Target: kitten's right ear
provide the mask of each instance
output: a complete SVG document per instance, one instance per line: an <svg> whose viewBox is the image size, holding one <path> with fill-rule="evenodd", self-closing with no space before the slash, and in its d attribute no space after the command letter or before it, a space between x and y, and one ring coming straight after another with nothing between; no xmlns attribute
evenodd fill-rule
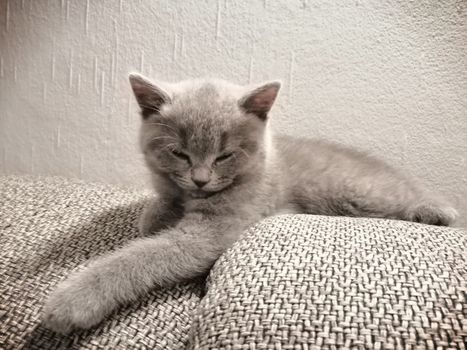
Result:
<svg viewBox="0 0 467 350"><path fill-rule="evenodd" d="M129 76L129 80L135 96L138 103L141 109L143 118L146 119L152 114L158 113L160 109L163 104L170 103L171 99L169 94L161 88L153 83L147 78L137 73L131 73Z"/></svg>
<svg viewBox="0 0 467 350"><path fill-rule="evenodd" d="M271 81L264 84L247 93L247 94L240 99L239 104L242 109L248 113L254 114L258 117L263 121L267 119L267 115L272 107L280 89L281 85L280 81Z"/></svg>

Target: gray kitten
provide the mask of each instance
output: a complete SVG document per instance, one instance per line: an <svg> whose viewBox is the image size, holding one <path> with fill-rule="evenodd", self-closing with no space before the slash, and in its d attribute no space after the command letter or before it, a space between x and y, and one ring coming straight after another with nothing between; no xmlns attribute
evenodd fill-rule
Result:
<svg viewBox="0 0 467 350"><path fill-rule="evenodd" d="M221 254L236 241L244 230L265 217L281 213L299 213L369 217L406 220L435 225L450 225L458 215L454 209L422 188L418 184L379 160L360 152L327 142L272 135L267 125L268 115L280 88L280 82L270 82L254 87L239 86L222 81L187 81L176 84L154 83L139 75L131 74L130 80L134 93L142 111L142 123L140 141L158 195L146 208L141 219L140 230L144 238L133 241L122 249L96 260L87 268L73 275L53 292L45 307L45 322L52 329L61 332L94 326L120 305L137 299L155 287L166 287L206 273Z"/></svg>

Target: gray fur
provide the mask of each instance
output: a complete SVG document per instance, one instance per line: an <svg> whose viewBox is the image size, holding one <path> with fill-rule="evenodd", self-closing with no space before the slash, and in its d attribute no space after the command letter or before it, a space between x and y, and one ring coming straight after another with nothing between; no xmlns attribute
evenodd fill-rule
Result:
<svg viewBox="0 0 467 350"><path fill-rule="evenodd" d="M177 84L153 83L135 73L129 77L143 116L140 141L158 196L148 205L141 218L140 229L144 237L109 255L97 260L84 270L73 275L53 292L45 307L45 323L55 331L66 332L76 328L88 328L97 324L118 306L136 299L155 287L165 287L206 273L222 252L234 243L245 229L265 217L282 213L300 213L373 217L415 221L427 224L450 225L456 217L456 211L443 201L421 187L417 182L372 156L331 143L317 140L296 139L286 136L271 136L267 126L268 113L273 104L280 86L279 82L270 82L257 87L243 87L220 81L188 81Z"/></svg>

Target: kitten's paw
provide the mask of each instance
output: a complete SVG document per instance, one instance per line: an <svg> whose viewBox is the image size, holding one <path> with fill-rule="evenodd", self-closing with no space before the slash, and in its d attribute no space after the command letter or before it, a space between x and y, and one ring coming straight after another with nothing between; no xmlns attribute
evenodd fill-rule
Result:
<svg viewBox="0 0 467 350"><path fill-rule="evenodd" d="M143 214L140 218L138 224L139 237L147 237L152 235L153 231L152 227L154 226L152 221L151 220L148 216Z"/></svg>
<svg viewBox="0 0 467 350"><path fill-rule="evenodd" d="M138 225L140 236L145 237L152 236L162 230L174 225L181 217L183 213L183 207L172 203L169 203L161 199L153 199L147 203L139 219Z"/></svg>
<svg viewBox="0 0 467 350"><path fill-rule="evenodd" d="M86 286L84 280L81 284L77 278L61 283L56 290L51 294L45 305L43 315L43 321L45 326L59 333L65 334L76 329L87 329L96 325L104 319L111 309L108 302L96 289L91 286Z"/></svg>
<svg viewBox="0 0 467 350"><path fill-rule="evenodd" d="M160 210L159 204L156 200L152 200L147 203L139 219L138 224L139 233L141 237L147 237L152 235L159 229L160 223L160 218L158 214Z"/></svg>
<svg viewBox="0 0 467 350"><path fill-rule="evenodd" d="M409 214L409 220L416 222L433 225L442 226L450 226L455 222L458 217L458 212L454 208L447 206L441 206L434 204L421 204L413 209Z"/></svg>

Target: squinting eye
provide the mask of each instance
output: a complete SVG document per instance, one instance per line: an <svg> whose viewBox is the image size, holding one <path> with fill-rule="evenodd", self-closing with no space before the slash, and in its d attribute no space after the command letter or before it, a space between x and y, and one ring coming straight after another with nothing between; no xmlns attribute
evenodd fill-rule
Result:
<svg viewBox="0 0 467 350"><path fill-rule="evenodd" d="M176 150L171 150L171 153L176 157L183 160L188 161L186 162L191 163L190 158L188 155L182 152L180 152Z"/></svg>
<svg viewBox="0 0 467 350"><path fill-rule="evenodd" d="M233 153L227 153L225 154L220 156L216 158L215 162L218 163L228 159L232 157L233 155Z"/></svg>

